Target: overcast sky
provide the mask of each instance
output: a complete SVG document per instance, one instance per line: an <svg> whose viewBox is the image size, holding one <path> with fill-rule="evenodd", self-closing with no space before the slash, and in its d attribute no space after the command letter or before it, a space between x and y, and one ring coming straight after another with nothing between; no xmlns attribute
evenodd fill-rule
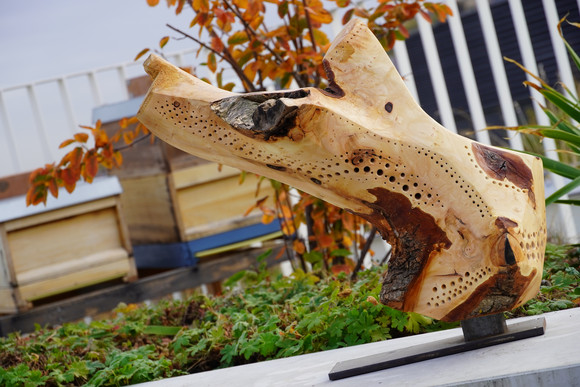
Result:
<svg viewBox="0 0 580 387"><path fill-rule="evenodd" d="M142 48L156 46L160 38L171 33L164 25L168 22L181 27L187 27L192 17L190 11L176 18L173 9L166 8L165 1L161 1L159 6L152 8L143 0L0 0L0 88L16 85L133 60L135 56ZM172 52L191 47L188 42L170 42L165 50Z"/></svg>

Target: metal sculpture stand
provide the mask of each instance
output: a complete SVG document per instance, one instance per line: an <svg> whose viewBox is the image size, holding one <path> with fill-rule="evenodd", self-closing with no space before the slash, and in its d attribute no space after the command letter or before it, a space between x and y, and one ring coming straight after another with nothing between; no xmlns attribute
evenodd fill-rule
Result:
<svg viewBox="0 0 580 387"><path fill-rule="evenodd" d="M537 336L543 335L546 328L545 318L541 317L507 326L502 313L465 320L461 322L463 337L454 337L433 342L383 353L340 362L335 365L329 374L330 380L337 380L381 370L387 369L422 361L469 351Z"/></svg>

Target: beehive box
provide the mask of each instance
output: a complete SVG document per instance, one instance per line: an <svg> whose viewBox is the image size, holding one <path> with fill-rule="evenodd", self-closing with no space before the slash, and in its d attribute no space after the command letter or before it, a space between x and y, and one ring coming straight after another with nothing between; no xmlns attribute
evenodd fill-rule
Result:
<svg viewBox="0 0 580 387"><path fill-rule="evenodd" d="M117 278L122 278L128 281L136 279L136 271L126 225L121 215L120 204L121 187L116 177L96 178L92 185L79 184L73 194L60 193L58 200L49 200L47 206L26 207L24 195L0 200L0 313L12 313L30 308L32 301Z"/></svg>
<svg viewBox="0 0 580 387"><path fill-rule="evenodd" d="M162 255L173 255L170 250L164 251L165 246L172 251L191 250L188 246L176 246L206 237L261 224L261 211L256 209L247 215L243 214L259 199L269 195L269 205L273 207L273 189L268 181L263 182L257 192L258 177L248 173L241 184L240 170L212 163L181 151L157 139L148 139L133 144L130 148L123 151L123 166L109 172L120 179L123 190L121 198L123 214L128 226L132 244L135 248L135 256L139 267L152 267L153 262L147 257L147 265L143 266L142 254L148 249L158 256L161 263L170 261ZM94 111L94 118L102 120L104 128L111 136L119 130L119 119L134 115L140 102L139 99L101 107ZM272 225L262 228L253 226L251 238L271 233ZM223 243L228 244L228 239L224 238Z"/></svg>

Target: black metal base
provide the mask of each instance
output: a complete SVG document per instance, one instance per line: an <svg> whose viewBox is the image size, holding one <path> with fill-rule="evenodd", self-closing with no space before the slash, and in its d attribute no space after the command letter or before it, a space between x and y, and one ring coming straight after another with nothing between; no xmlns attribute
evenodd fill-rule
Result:
<svg viewBox="0 0 580 387"><path fill-rule="evenodd" d="M337 380L381 370L459 353L537 336L543 335L546 327L544 317L509 325L504 333L495 334L467 341L464 337L455 337L402 349L340 362L335 365L329 374L330 380Z"/></svg>

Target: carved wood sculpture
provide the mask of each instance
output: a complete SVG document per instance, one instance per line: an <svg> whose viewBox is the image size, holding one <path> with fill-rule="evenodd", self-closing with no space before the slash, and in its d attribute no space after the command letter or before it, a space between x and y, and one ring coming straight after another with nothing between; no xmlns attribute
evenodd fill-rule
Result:
<svg viewBox="0 0 580 387"><path fill-rule="evenodd" d="M537 158L480 144L448 131L431 118L416 104L381 45L362 22L354 20L346 26L328 50L323 63L329 79L328 89L307 88L291 91L238 94L220 90L178 69L155 55L145 62L146 70L154 80L137 116L158 138L194 155L279 180L359 215L375 225L393 249L381 293L381 302L397 309L416 312L446 321L454 321L513 309L534 296L538 291L541 279L546 233L542 163Z"/></svg>

